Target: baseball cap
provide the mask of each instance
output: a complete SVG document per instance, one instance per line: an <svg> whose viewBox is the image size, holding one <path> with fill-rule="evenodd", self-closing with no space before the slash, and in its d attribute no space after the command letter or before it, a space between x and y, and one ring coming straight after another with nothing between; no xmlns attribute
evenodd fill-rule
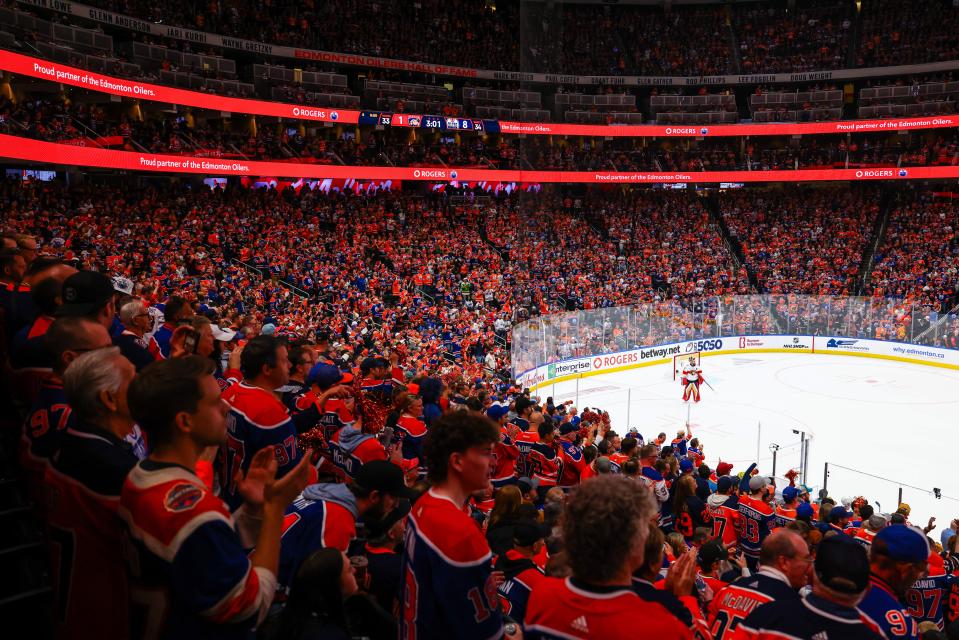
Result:
<svg viewBox="0 0 959 640"><path fill-rule="evenodd" d="M841 519L846 519L851 518L853 514L840 505L839 505L832 508L829 513L829 517L830 521Z"/></svg>
<svg viewBox="0 0 959 640"><path fill-rule="evenodd" d="M699 548L698 558L700 565L703 569L707 569L716 561L723 561L728 559L728 551L719 541L708 541Z"/></svg>
<svg viewBox="0 0 959 640"><path fill-rule="evenodd" d="M796 509L797 517L810 518L814 516L814 510L811 504L807 502L800 502Z"/></svg>
<svg viewBox="0 0 959 640"><path fill-rule="evenodd" d="M390 367L389 361L385 358L381 356L370 356L361 361L361 371L368 372L374 368L386 367Z"/></svg>
<svg viewBox="0 0 959 640"><path fill-rule="evenodd" d="M716 468L716 472L718 476L723 476L728 475L732 471L733 467L732 463L724 462L719 462Z"/></svg>
<svg viewBox="0 0 959 640"><path fill-rule="evenodd" d="M534 521L522 521L517 523L513 527L513 539L516 546L530 547L539 540L543 540L548 536L550 532L546 526Z"/></svg>
<svg viewBox="0 0 959 640"><path fill-rule="evenodd" d="M348 375L350 379L345 381L348 382L352 380L352 375L342 373L337 366L327 363L316 363L310 370L306 377L305 382L309 385L315 384L321 389L326 389L343 381Z"/></svg>
<svg viewBox="0 0 959 640"><path fill-rule="evenodd" d="M900 513L908 518L911 513L911 508L909 504L905 503L901 503L898 508L896 512Z"/></svg>
<svg viewBox="0 0 959 640"><path fill-rule="evenodd" d="M570 422L567 422L562 424L559 428L560 435L565 435L579 431L578 426Z"/></svg>
<svg viewBox="0 0 959 640"><path fill-rule="evenodd" d="M406 499L401 499L393 509L380 520L365 520L364 522L367 538L375 538L386 533L398 522L407 516L411 510L411 501Z"/></svg>
<svg viewBox="0 0 959 640"><path fill-rule="evenodd" d="M754 491L759 490L765 488L768 484L766 477L757 475L749 479L749 487L750 491Z"/></svg>
<svg viewBox="0 0 959 640"><path fill-rule="evenodd" d="M718 479L717 484L717 491L723 493L730 489L734 485L733 481L731 477L727 475L728 476L722 476Z"/></svg>
<svg viewBox="0 0 959 640"><path fill-rule="evenodd" d="M784 501L789 502L797 498L799 492L797 488L790 486L788 486L782 489L782 497Z"/></svg>
<svg viewBox="0 0 959 640"><path fill-rule="evenodd" d="M375 460L363 464L355 475L355 484L369 490L376 490L397 497L412 499L418 494L405 485L403 471L396 465L384 460Z"/></svg>
<svg viewBox="0 0 959 640"><path fill-rule="evenodd" d="M883 516L879 514L873 514L867 521L867 527L872 531L877 532L881 530L886 526L887 522Z"/></svg>
<svg viewBox="0 0 959 640"><path fill-rule="evenodd" d="M521 477L517 479L517 484L521 492L525 494L534 489L537 489L539 485L539 480L534 478L533 479L526 477Z"/></svg>
<svg viewBox="0 0 959 640"><path fill-rule="evenodd" d="M56 311L56 316L86 316L94 313L103 307L114 295L113 282L106 276L96 271L79 271L66 279L63 283L61 292L63 303Z"/></svg>
<svg viewBox="0 0 959 640"><path fill-rule="evenodd" d="M835 535L824 538L818 547L814 564L815 573L822 584L835 591L846 594L860 594L869 586L870 568L868 556L864 547L847 536Z"/></svg>
<svg viewBox="0 0 959 640"><path fill-rule="evenodd" d="M260 332L261 335L274 335L276 332L276 327L273 323L268 323L263 325Z"/></svg>
<svg viewBox="0 0 959 640"><path fill-rule="evenodd" d="M111 280L114 291L128 295L132 295L134 286L132 281L122 276L113 276Z"/></svg>
<svg viewBox="0 0 959 640"><path fill-rule="evenodd" d="M694 467L692 460L685 458L680 461L680 469L682 473L690 472L693 471Z"/></svg>
<svg viewBox="0 0 959 640"><path fill-rule="evenodd" d="M596 471L600 474L606 474L611 472L611 463L610 459L606 456L600 456L595 460L594 465Z"/></svg>
<svg viewBox="0 0 959 640"><path fill-rule="evenodd" d="M509 410L508 407L502 405L494 404L489 407L486 411L486 415L493 421L497 421L508 414Z"/></svg>
<svg viewBox="0 0 959 640"><path fill-rule="evenodd" d="M228 328L222 328L215 324L211 324L211 329L213 336L216 341L227 342L231 341L236 335L236 331Z"/></svg>
<svg viewBox="0 0 959 640"><path fill-rule="evenodd" d="M874 541L882 541L886 545L873 546L873 550L884 549L882 553L894 560L899 561L916 563L926 561L930 552L928 542L924 533L919 528L903 525L886 526L875 536Z"/></svg>

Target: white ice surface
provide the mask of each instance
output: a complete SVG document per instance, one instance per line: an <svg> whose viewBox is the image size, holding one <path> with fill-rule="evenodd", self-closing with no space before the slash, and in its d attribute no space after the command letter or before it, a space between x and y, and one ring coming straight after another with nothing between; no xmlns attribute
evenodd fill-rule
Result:
<svg viewBox="0 0 959 640"><path fill-rule="evenodd" d="M830 462L829 493L834 498L863 495L886 514L895 510L900 482L920 489L903 486L903 500L912 507L911 523L924 527L930 515L937 518L934 540L959 512L959 476L953 466L953 437L959 435L959 371L884 360L813 354L754 354L705 356L701 359L705 378L716 390L703 386L701 402L690 408L691 432L703 442L706 461L713 469L720 459L734 463L734 474L757 459L757 435L760 473L772 475L771 442L779 445L776 474L781 477L789 468L799 468L799 437L793 429L812 435L806 484L817 490L823 486L824 462ZM670 363L558 383L536 391L541 398L552 395L557 403L572 399L578 408L597 407L610 412L613 428L621 435L634 426L648 440L665 431L670 441L686 421L687 404L682 401L680 383L673 380ZM935 500L932 487L940 487L943 497ZM863 473L839 469L838 464Z"/></svg>

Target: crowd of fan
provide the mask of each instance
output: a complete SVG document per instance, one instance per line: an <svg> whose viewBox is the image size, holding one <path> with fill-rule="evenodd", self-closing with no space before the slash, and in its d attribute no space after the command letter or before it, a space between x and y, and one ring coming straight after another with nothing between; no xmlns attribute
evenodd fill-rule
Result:
<svg viewBox="0 0 959 640"><path fill-rule="evenodd" d="M750 466L737 476L729 463L706 464L705 445L690 432L618 435L605 413L533 397L495 374L506 367L509 321L560 310L648 302L681 307L689 300L749 293L747 274L731 256L705 206L685 194L649 191L537 196L539 202L490 201L484 210L455 204L442 194L357 196L241 190L216 191L6 182L0 195L11 229L0 252L7 415L24 412L21 461L38 514L52 531L73 534L76 572L54 574L58 602L65 606L58 635L146 636L122 604L150 589L168 613L162 636L248 637L258 624L260 637L491 637L624 637L623 616L637 615L667 637L760 638L774 631L800 637L880 637L894 627L931 638L959 615L949 603L957 561L952 522L940 556L922 530L908 526L908 505L882 517L865 501L815 497L789 473L787 487ZM880 198L871 190L831 189L722 195L719 208L763 287L777 293L847 293ZM917 302L944 302L955 283L955 208L919 196L895 210L872 282ZM650 321L648 334L615 337L615 345L650 344L662 326ZM610 341L567 343L559 357L603 350ZM824 312L814 302L780 306L782 312L809 319ZM275 278L252 276L230 258L240 258ZM295 297L279 280L304 287L314 298ZM64 550L51 532L54 559Z"/></svg>
<svg viewBox="0 0 959 640"><path fill-rule="evenodd" d="M824 69L836 69L845 66L852 26L849 3L832 0L819 0L815 2L806 2L792 10L764 6L745 8L736 15L741 64L743 73L785 73Z"/></svg>
<svg viewBox="0 0 959 640"><path fill-rule="evenodd" d="M744 191L725 197L722 207L731 234L741 244L747 263L754 272L761 287L771 293L792 293L822 295L848 295L855 292L855 280L860 268L865 245L879 209L878 200L874 193L858 192L846 189L825 189L814 194L806 192L804 197L782 201L760 192Z"/></svg>
<svg viewBox="0 0 959 640"><path fill-rule="evenodd" d="M736 72L732 42L738 42L742 73L794 72L845 67L853 36L853 5L835 0L806 2L791 11L769 4L723 8L674 6L669 13L644 7L572 6L521 8L516 2L480 3L424 1L410 4L355 0L333 4L274 1L151 4L137 0L90 0L93 5L144 19L271 43L452 65L538 72L619 75L716 75ZM856 66L883 66L959 59L959 13L950 0L921 0L905 3L894 0L878 0L862 3L862 32Z"/></svg>
<svg viewBox="0 0 959 640"><path fill-rule="evenodd" d="M862 35L857 61L858 67L889 66L955 60L959 55L959 9L949 0L917 0L913 2L903 3L892 0L879 0L864 4Z"/></svg>
<svg viewBox="0 0 959 640"><path fill-rule="evenodd" d="M328 332L284 338L275 326L230 328L203 315L207 310L173 293L159 304L150 289L44 257L48 245L27 234L7 234L0 250L5 368L6 408L24 412L20 462L37 518L45 522L52 559L57 637L416 638L628 638L636 632L622 621L639 617L647 631L671 638L883 638L892 635L928 640L953 637L959 612L952 603L959 563L955 520L933 541L934 518L923 529L910 525L908 504L882 515L865 499L813 495L791 470L783 481L762 473L755 463L740 471L728 462L707 463L706 443L687 429L643 436L635 427L620 436L603 410L555 403L510 385L442 379L404 365L402 350L367 351L360 339L335 347ZM34 359L29 372L10 373L26 354ZM162 325L152 323L150 309L160 310Z"/></svg>

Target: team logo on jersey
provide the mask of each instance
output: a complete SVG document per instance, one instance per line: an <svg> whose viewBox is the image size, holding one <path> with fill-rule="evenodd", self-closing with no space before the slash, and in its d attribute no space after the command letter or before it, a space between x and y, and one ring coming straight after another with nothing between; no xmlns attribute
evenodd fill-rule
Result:
<svg viewBox="0 0 959 640"><path fill-rule="evenodd" d="M199 502L203 495L203 490L191 483L183 483L173 486L167 493L164 500L164 505L167 510L174 513L186 511L192 509Z"/></svg>

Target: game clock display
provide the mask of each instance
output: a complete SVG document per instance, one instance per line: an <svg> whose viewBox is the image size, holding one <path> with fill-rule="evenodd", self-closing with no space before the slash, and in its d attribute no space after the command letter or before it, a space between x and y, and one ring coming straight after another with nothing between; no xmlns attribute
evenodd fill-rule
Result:
<svg viewBox="0 0 959 640"><path fill-rule="evenodd" d="M447 131L469 131L482 132L491 130L490 124L495 122L475 119L429 115L407 114L399 114L384 112L361 111L358 121L360 125L388 126L429 129ZM498 131L498 125L491 128Z"/></svg>

